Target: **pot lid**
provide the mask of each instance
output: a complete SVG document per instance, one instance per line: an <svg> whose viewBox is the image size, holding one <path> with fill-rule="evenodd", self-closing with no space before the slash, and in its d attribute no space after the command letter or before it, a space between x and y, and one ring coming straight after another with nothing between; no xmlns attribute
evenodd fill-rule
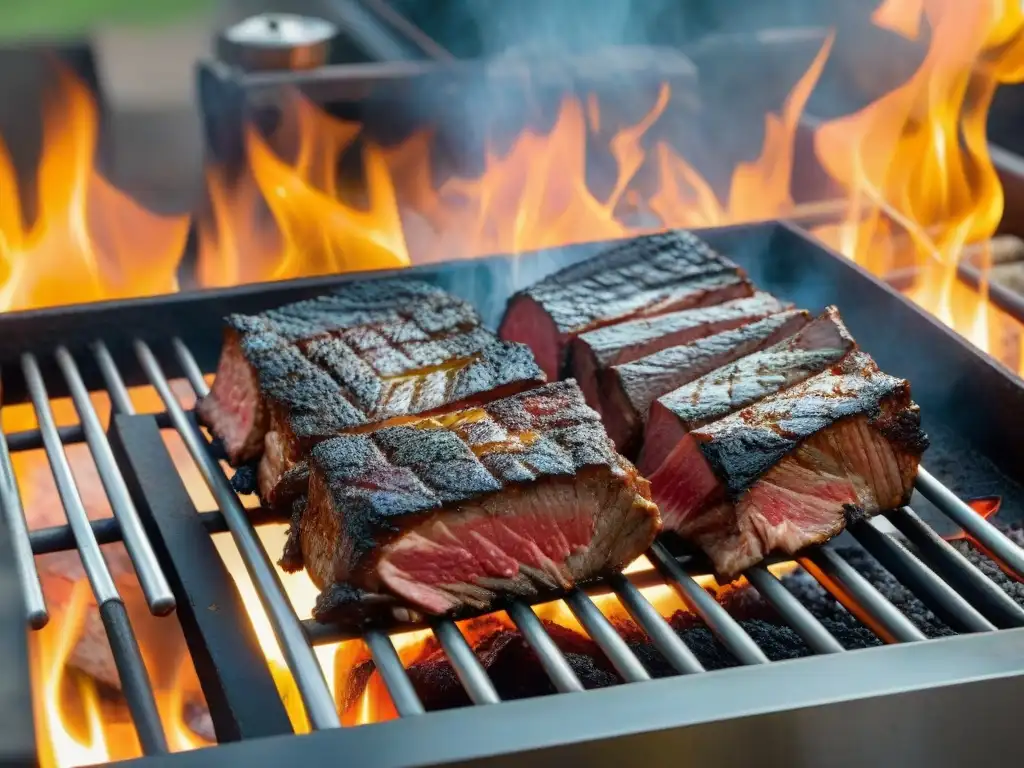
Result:
<svg viewBox="0 0 1024 768"><path fill-rule="evenodd" d="M224 31L222 39L236 46L255 49L285 49L298 48L325 43L332 39L338 31L336 26L327 21L321 19L291 14L268 13L250 17Z"/></svg>

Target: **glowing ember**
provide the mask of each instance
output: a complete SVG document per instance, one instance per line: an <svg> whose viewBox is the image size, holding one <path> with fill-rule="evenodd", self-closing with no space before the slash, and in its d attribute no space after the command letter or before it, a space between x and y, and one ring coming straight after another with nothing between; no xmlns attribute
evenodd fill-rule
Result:
<svg viewBox="0 0 1024 768"><path fill-rule="evenodd" d="M26 227L19 201L17 181L5 147L0 145L0 310L16 310L52 305L167 293L177 290L177 270L188 233L189 217L161 217L148 212L112 186L94 168L98 125L96 106L88 90L69 73L57 69L58 88L45 109L42 155L37 174L38 197L34 223Z"/></svg>

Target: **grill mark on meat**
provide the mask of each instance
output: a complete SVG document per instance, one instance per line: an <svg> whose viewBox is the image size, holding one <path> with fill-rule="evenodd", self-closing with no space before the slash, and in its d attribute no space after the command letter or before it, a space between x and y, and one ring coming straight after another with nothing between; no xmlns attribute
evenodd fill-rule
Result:
<svg viewBox="0 0 1024 768"><path fill-rule="evenodd" d="M650 407L657 398L731 361L774 344L798 331L811 320L809 314L802 310L787 310L754 322L683 345L668 348L629 363L612 366L602 378L603 405L602 412L610 435L619 449L631 457L638 450Z"/></svg>
<svg viewBox="0 0 1024 768"><path fill-rule="evenodd" d="M336 437L313 448L307 506L293 523L287 559L294 566L295 541L313 581L324 591L316 611L317 619L347 619L341 605L350 603L352 590L392 595L415 611L437 614L484 608L508 594L535 595L546 590L562 589L605 572L621 569L649 546L659 527L658 510L649 499L649 486L614 449L574 381L555 383L469 410L368 433Z"/></svg>
<svg viewBox="0 0 1024 768"><path fill-rule="evenodd" d="M303 478L302 472L296 469L309 449L317 443L342 432L366 431L408 422L440 410L462 407L498 398L542 384L544 379L529 350L522 345L499 341L482 329L475 329L468 334L438 342L428 342L431 350L425 351L419 343L406 357L416 368L386 377L377 376L359 354L340 339L332 338L313 342L307 348L306 355L328 373L361 412L363 418L345 428L335 429L329 423L324 430L296 430L289 410L275 410L265 442L266 447L259 471L261 496L266 504L275 507L289 502L294 493L301 491L301 482L283 482ZM451 353L453 359L445 360L446 351Z"/></svg>
<svg viewBox="0 0 1024 768"><path fill-rule="evenodd" d="M644 471L652 472L659 467L682 437L692 430L728 415L825 370L838 362L857 345L843 323L835 307L830 307L792 336L775 345L744 357L704 375L658 398L651 407L644 449L638 464Z"/></svg>
<svg viewBox="0 0 1024 768"><path fill-rule="evenodd" d="M719 254L692 233L672 231L642 237L616 244L593 258L557 272L511 297L499 331L501 338L529 343L541 367L550 378L556 378L564 370L567 346L577 334L632 318L653 316L676 310L716 304L729 300L752 295L753 289L745 274L737 265Z"/></svg>
<svg viewBox="0 0 1024 768"><path fill-rule="evenodd" d="M264 400L263 386L269 373L260 369L263 364L275 366L274 370L294 370L301 364L294 348L304 351L311 342L340 334L357 326L365 329L360 349L375 348L374 339L392 345L428 341L434 336L455 335L469 331L479 325L479 316L468 303L426 283L400 279L348 284L334 293L271 310L258 315L232 315L226 318L225 336L216 377L210 393L196 406L199 419L223 442L230 461L237 466L259 456L269 423L270 410ZM324 406L335 407L340 415L345 408L341 403L328 401ZM307 384L317 378L314 372L299 375Z"/></svg>
<svg viewBox="0 0 1024 768"><path fill-rule="evenodd" d="M766 317L793 308L791 304L782 302L766 293L758 293L751 297L726 302L715 306L686 310L632 320L583 333L572 340L569 350L569 365L574 377L581 385L590 406L601 410L599 381L611 366L624 364L655 353L666 348L681 345L750 323Z"/></svg>
<svg viewBox="0 0 1024 768"><path fill-rule="evenodd" d="M919 425L917 406L910 403L909 382L882 373L866 353L855 351L830 370L693 432L701 450L732 496L737 496L795 447L797 443L845 417L864 414L877 421L881 413L880 404L884 398L898 398L914 415L910 420ZM879 427L905 444L906 451L920 454L927 443L919 429L906 429L906 417L891 417L879 422ZM901 425L895 431L889 426L895 419Z"/></svg>
<svg viewBox="0 0 1024 768"><path fill-rule="evenodd" d="M880 372L869 356L855 349L830 369L685 435L651 479L655 497L662 508L666 527L695 542L708 554L720 575L729 580L776 549L790 555L808 546L828 540L842 530L851 512L867 516L908 502L921 455L927 446L927 438L921 430L919 408L911 401L908 382Z"/></svg>

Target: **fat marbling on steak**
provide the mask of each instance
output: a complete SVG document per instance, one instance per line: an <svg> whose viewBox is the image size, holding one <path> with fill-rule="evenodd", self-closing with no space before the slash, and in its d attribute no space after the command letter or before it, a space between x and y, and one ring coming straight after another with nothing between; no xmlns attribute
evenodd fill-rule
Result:
<svg viewBox="0 0 1024 768"><path fill-rule="evenodd" d="M716 421L694 428L650 478L655 498L663 511L666 529L673 529L705 550L720 576L731 579L775 550L791 555L810 545L826 541L844 530L847 520L907 504L928 437L921 431L919 408L911 400L909 382L881 373L869 355L854 349L837 364L819 374Z"/></svg>
<svg viewBox="0 0 1024 768"><path fill-rule="evenodd" d="M531 347L540 366L550 379L558 378L564 371L568 344L577 334L629 319L658 315L677 310L711 305L753 294L753 289L743 270L690 232L670 231L620 242L592 258L559 271L512 296L499 330L501 338L525 343Z"/></svg>
<svg viewBox="0 0 1024 768"><path fill-rule="evenodd" d="M856 343L834 307L828 307L823 313L787 339L714 370L661 396L651 405L646 426L643 451L637 464L647 475L655 472L690 431L730 414L821 372L837 363L848 353L856 348Z"/></svg>
<svg viewBox="0 0 1024 768"><path fill-rule="evenodd" d="M639 450L650 407L658 397L713 370L751 353L770 346L798 331L810 321L810 315L804 310L786 310L757 321L683 345L668 348L631 362L613 366L605 372L598 384L601 391L601 411L609 433L619 450L632 457Z"/></svg>
<svg viewBox="0 0 1024 768"><path fill-rule="evenodd" d="M436 615L486 609L504 596L555 593L605 573L618 571L645 551L661 528L658 510L650 498L649 486L630 463L616 453L595 412L587 406L576 383L564 380L475 408L366 433L345 435L318 444L311 453L308 502L292 522L292 545L285 567L304 566L322 593L314 613L319 620L344 620L352 594L389 596L418 613Z"/></svg>
<svg viewBox="0 0 1024 768"><path fill-rule="evenodd" d="M652 354L666 348L686 344L705 337L747 324L792 308L791 304L780 301L769 294L760 292L751 296L708 307L678 311L652 317L645 317L599 328L576 336L569 345L568 366L572 376L579 382L589 405L600 410L600 379L611 366L624 364Z"/></svg>

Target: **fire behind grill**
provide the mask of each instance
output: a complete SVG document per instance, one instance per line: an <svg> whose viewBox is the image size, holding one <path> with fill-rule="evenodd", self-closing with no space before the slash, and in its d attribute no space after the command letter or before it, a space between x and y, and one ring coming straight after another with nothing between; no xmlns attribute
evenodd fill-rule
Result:
<svg viewBox="0 0 1024 768"><path fill-rule="evenodd" d="M706 758L739 755L793 759L783 743L759 744L750 735L768 726L750 713L798 716L805 706L828 701L814 723L839 742L848 741L848 763L877 754L865 729L882 711L905 722L907 695L931 708L977 706L979 677L991 697L1007 696L1024 681L1024 610L909 508L888 515L911 546L892 538L876 520L851 526L856 540L950 628L969 637L926 642L920 629L831 547L816 548L800 560L807 571L891 647L848 654L809 609L763 566L745 574L761 596L816 655L809 660L773 664L745 630L691 575L700 564L656 544L648 554L666 584L670 585L742 667L724 672L705 672L697 657L626 576L606 583L678 677L580 694L571 701L558 696L428 715L384 628L362 634L401 720L337 733L338 713L311 646L351 636L295 615L246 512L193 420L173 394L167 377L183 375L200 396L218 353L221 317L229 311L253 311L316 294L341 277L8 316L0 343L5 403L32 401L40 430L6 435L0 442L0 499L10 551L0 552L0 588L20 579L28 624L38 627L47 615L32 554L78 548L94 592L146 761L168 751L151 687L129 620L97 545L124 540L154 614L177 610L221 746L169 758L176 764L226 762L267 765L347 753L359 765L455 764L542 749L603 764L619 764L641 744L698 745ZM1022 412L1024 393L1017 380L850 263L820 248L783 224L765 224L708 231L709 242L741 263L763 289L811 308L836 302L853 332L886 370L911 379L928 428L940 436L931 458L942 462L944 479L1003 492L1011 507L1020 499L1014 479L1024 477L1024 456L1005 450L1017 435L1009 415ZM233 584L209 536L229 530L259 593L317 735L296 740ZM583 245L551 253L444 265L419 273L472 300L492 322L500 313L510 290L594 249ZM27 533L9 453L45 447L69 523L66 528ZM939 510L1018 576L1024 577L1024 552L923 469L916 488L930 511ZM585 591L576 590L565 598L570 609L625 684L650 680L650 672ZM500 695L456 623L440 620L430 625L471 702L496 705ZM532 610L515 602L506 609L558 692L582 692L582 683ZM87 442L116 518L89 524L62 446ZM178 431L220 508L198 515L159 436L161 426ZM31 760L34 747L22 713L2 729L4 753ZM157 416L135 415L126 385L153 384L167 409ZM79 411L80 426L56 428L48 399L69 394ZM944 735L928 734L922 748L936 765L963 757ZM0 692L10 713L30 709L27 679ZM105 388L115 413L105 433L87 392ZM24 653L21 624L13 619L0 626L11 652ZM982 469L972 479L948 470L966 456L982 456ZM873 706L840 729L835 715L865 701ZM716 736L724 722L732 730L724 742Z"/></svg>

